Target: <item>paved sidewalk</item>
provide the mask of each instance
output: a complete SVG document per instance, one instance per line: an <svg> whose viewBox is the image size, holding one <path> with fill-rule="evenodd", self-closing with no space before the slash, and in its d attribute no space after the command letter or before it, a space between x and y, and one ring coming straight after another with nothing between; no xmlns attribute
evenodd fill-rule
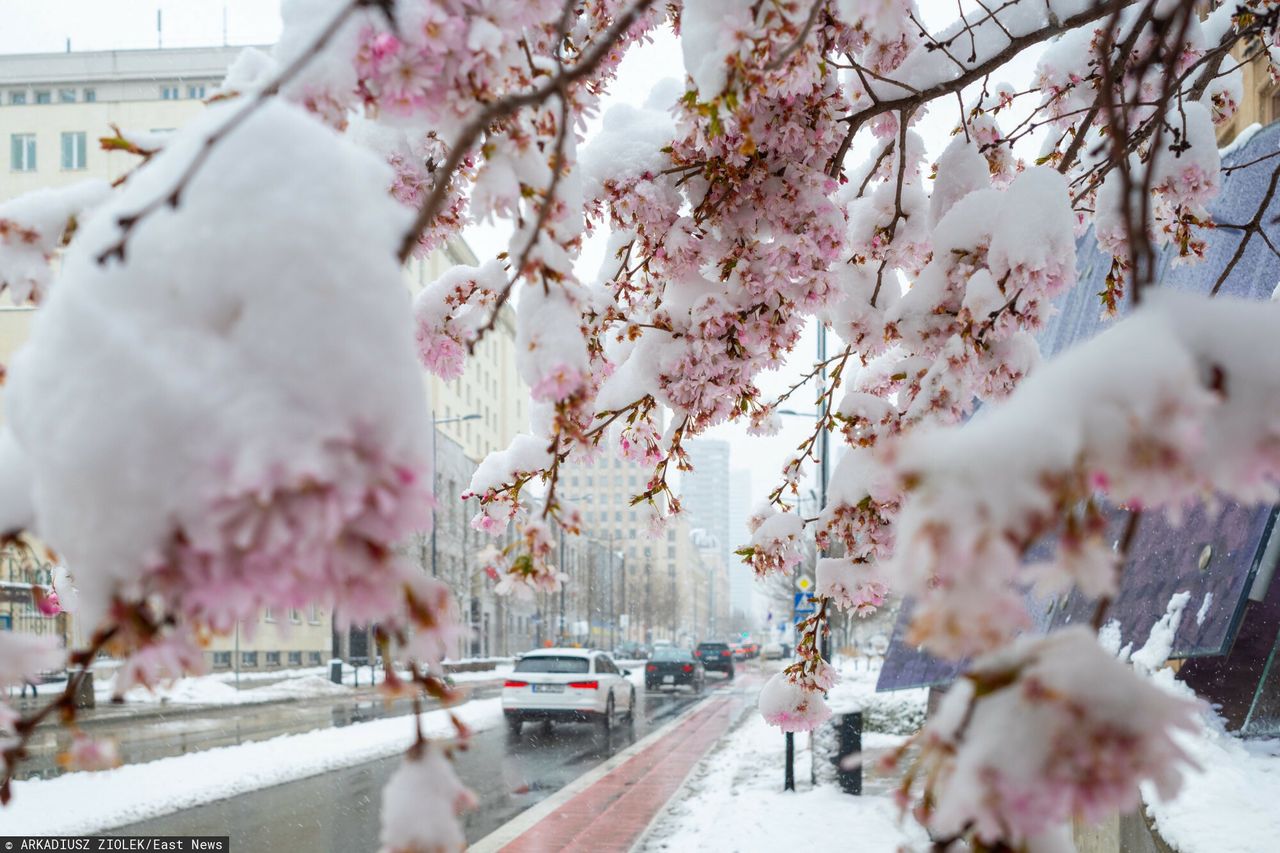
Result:
<svg viewBox="0 0 1280 853"><path fill-rule="evenodd" d="M632 848L696 764L738 718L748 703L752 703L761 678L753 674L741 677L731 690L718 691L656 738L586 787L567 799L500 849L509 853L540 853L544 851L613 851L624 853Z"/></svg>

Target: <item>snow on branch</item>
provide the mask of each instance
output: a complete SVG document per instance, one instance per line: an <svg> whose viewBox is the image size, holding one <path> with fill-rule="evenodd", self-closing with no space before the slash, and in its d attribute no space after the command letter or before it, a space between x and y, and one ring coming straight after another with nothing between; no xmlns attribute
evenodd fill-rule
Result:
<svg viewBox="0 0 1280 853"><path fill-rule="evenodd" d="M1041 535L1058 532L1060 522L1100 494L1121 505L1179 510L1200 501L1227 498L1244 503L1274 502L1280 495L1280 361L1267 344L1280 326L1280 305L1156 292L1144 307L1094 339L1060 356L1023 381L1005 403L988 407L963 426L914 432L894 449L894 466L907 493L896 525L897 546L888 571L919 599L913 635L936 653L958 658L993 649L1029 623L1018 589L1023 551ZM1052 564L1038 568L1037 579L1061 587L1075 585L1091 597L1115 592L1117 555L1098 516L1087 516L1083 523L1067 526Z"/></svg>

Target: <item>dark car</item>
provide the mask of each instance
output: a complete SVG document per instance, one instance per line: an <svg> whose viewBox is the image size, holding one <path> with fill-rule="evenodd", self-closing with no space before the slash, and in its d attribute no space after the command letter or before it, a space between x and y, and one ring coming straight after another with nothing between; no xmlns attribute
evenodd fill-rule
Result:
<svg viewBox="0 0 1280 853"><path fill-rule="evenodd" d="M651 656L648 648L642 644L633 642L627 642L618 645L614 653L615 659L624 660L634 660L647 659Z"/></svg>
<svg viewBox="0 0 1280 853"><path fill-rule="evenodd" d="M731 647L726 642L706 642L699 645L694 653L708 671L724 671L731 680L734 676L735 671L734 658L734 653Z"/></svg>
<svg viewBox="0 0 1280 853"><path fill-rule="evenodd" d="M645 685L647 690L654 690L664 686L690 686L696 694L702 692L705 685L705 667L689 650L670 647L663 647L655 650L652 657L645 667Z"/></svg>

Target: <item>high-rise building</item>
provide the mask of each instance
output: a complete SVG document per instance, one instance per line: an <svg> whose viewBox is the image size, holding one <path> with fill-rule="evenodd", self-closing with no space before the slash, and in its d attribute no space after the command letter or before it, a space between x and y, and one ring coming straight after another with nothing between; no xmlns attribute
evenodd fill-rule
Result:
<svg viewBox="0 0 1280 853"><path fill-rule="evenodd" d="M730 472L729 511L729 540L727 569L729 590L729 606L732 614L749 617L754 614L755 606L754 578L751 570L733 552L748 542L750 535L746 524L751 512L751 475L748 469L734 469Z"/></svg>
<svg viewBox="0 0 1280 853"><path fill-rule="evenodd" d="M625 578L616 601L628 626L618 639L647 643L660 639L676 641L692 639L694 632L692 603L694 575L698 570L698 553L691 540L691 523L678 515L657 536L648 533L648 511L642 506L632 506L631 499L644 491L651 472L646 467L605 452L588 465L567 465L562 470L558 493L583 513L585 538L599 542L620 555L623 563L615 569Z"/></svg>
<svg viewBox="0 0 1280 853"><path fill-rule="evenodd" d="M684 444L693 470L684 473L680 487L680 498L684 516L692 528L704 530L713 536L719 544L722 564L729 566L734 543L730 531L730 446L727 441L711 439L697 439Z"/></svg>

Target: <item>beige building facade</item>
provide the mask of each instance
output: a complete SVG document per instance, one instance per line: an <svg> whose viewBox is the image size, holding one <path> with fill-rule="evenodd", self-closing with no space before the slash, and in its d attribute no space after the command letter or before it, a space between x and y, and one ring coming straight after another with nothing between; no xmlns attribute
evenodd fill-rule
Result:
<svg viewBox="0 0 1280 853"><path fill-rule="evenodd" d="M644 466L618 458L613 452L602 453L592 464L565 466L559 488L567 501L583 512L584 538L603 544L621 557L621 565L615 568L619 576L618 616L625 616L626 627L620 631L619 641L645 642L665 640L686 645L703 638L708 626L707 591L701 558L686 520L679 515L671 519L662 532L654 536L648 532L647 511L641 506L631 506L631 498L643 492L650 473Z"/></svg>

